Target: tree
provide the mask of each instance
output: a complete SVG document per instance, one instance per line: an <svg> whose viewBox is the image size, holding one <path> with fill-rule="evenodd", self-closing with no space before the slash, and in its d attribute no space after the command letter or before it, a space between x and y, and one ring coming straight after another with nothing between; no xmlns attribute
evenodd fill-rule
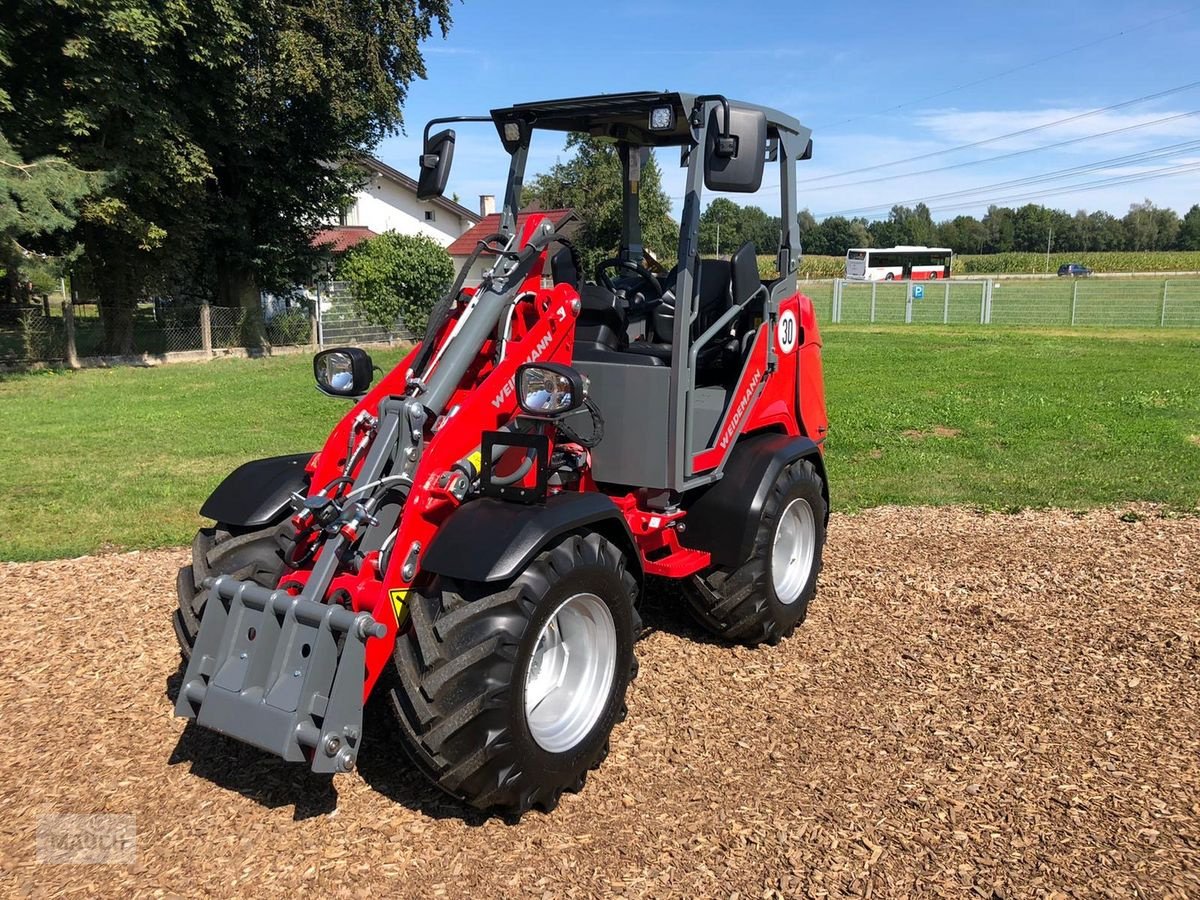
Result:
<svg viewBox="0 0 1200 900"><path fill-rule="evenodd" d="M362 0L244 0L234 3L161 3L150 0L7 0L0 24L9 33L11 66L0 72L0 89L11 95L14 109L0 112L0 128L25 159L60 153L79 169L111 173L104 186L83 202L75 234L86 245L87 273L103 303L109 351L130 350L133 311L140 296L174 278L202 283L215 300L243 304L257 315L259 290L290 283L307 268L311 232L355 185L356 174L328 163L360 154L402 124L400 109L411 79L425 75L419 45L438 24L444 35L450 23L449 0L422 0L401 4Z"/></svg>
<svg viewBox="0 0 1200 900"><path fill-rule="evenodd" d="M999 207L994 205L989 207L982 223L988 233L984 247L984 253L999 253L1012 251L1014 247L1014 218L1013 211L1006 207Z"/></svg>
<svg viewBox="0 0 1200 900"><path fill-rule="evenodd" d="M1127 234L1128 250L1166 250L1174 248L1178 238L1181 223L1178 216L1173 210L1156 207L1152 201L1146 199L1141 203L1132 205L1123 222Z"/></svg>
<svg viewBox="0 0 1200 900"><path fill-rule="evenodd" d="M573 208L580 217L582 224L575 243L581 254L586 273L590 276L598 264L615 256L620 245L623 215L622 200L622 171L616 143L580 134L570 134L564 148L574 153L567 162L558 162L548 171L537 176L526 188L524 195L526 202L545 208ZM661 173L654 155L650 152L642 166L638 193L643 242L663 263L673 264L677 251L679 226L670 216L670 202L662 188Z"/></svg>
<svg viewBox="0 0 1200 900"><path fill-rule="evenodd" d="M1200 250L1200 203L1192 207L1183 218L1178 238L1178 249L1190 251Z"/></svg>
<svg viewBox="0 0 1200 900"><path fill-rule="evenodd" d="M95 187L96 177L75 169L59 159L49 158L26 162L19 158L6 138L0 132L0 264L5 270L5 282L0 296L6 303L16 300L16 286L24 259L32 250L44 253L57 249L56 240L75 226L79 201Z"/></svg>
<svg viewBox="0 0 1200 900"><path fill-rule="evenodd" d="M959 215L952 220L941 223L938 229L938 243L953 250L956 254L970 254L981 253L987 237L987 231L982 222L972 216L966 215Z"/></svg>
<svg viewBox="0 0 1200 900"><path fill-rule="evenodd" d="M400 320L409 330L419 333L424 332L432 305L447 292L455 275L453 262L442 246L426 235L405 235L390 231L357 245L346 254L339 267L339 277L350 283L355 304L365 318L373 324L390 327Z"/></svg>

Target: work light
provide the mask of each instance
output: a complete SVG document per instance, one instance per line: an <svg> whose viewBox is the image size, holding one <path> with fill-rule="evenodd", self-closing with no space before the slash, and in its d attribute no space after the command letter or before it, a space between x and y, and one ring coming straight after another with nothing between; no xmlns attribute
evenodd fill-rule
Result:
<svg viewBox="0 0 1200 900"><path fill-rule="evenodd" d="M656 107L651 110L649 121L649 128L654 131L668 131L674 129L675 119L674 106L669 106Z"/></svg>
<svg viewBox="0 0 1200 900"><path fill-rule="evenodd" d="M516 379L517 397L521 409L527 414L540 417L553 417L573 411L583 404L586 387L583 375L569 366L554 363L524 364L518 370Z"/></svg>

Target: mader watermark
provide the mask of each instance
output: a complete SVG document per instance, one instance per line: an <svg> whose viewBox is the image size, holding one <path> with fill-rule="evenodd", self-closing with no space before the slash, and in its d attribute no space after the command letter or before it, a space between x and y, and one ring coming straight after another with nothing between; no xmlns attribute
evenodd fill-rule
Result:
<svg viewBox="0 0 1200 900"><path fill-rule="evenodd" d="M134 816L117 814L64 814L43 816L39 822L37 840L37 861L44 864L100 864L131 865L136 862L136 824Z"/></svg>

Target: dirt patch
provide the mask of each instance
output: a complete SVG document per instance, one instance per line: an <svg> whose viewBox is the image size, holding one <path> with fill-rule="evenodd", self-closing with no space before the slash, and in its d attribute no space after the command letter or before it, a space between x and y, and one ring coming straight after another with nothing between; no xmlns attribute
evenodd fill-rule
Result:
<svg viewBox="0 0 1200 900"><path fill-rule="evenodd" d="M174 719L166 692L177 678L177 654L169 622L175 569L186 551L151 552L37 564L0 564L0 701L9 741L0 788L0 894L289 893L487 896L620 894L648 896L907 895L1200 895L1200 518L1119 520L1119 512L984 515L965 510L884 509L834 520L821 591L805 626L779 647L752 651L708 641L660 593L646 617L653 630L639 646L642 669L606 763L552 815L529 814L516 827L474 815L424 783L377 726L370 728L357 774L327 781ZM35 847L39 819L48 813L122 812L136 817L138 862L132 866L38 866Z"/></svg>
<svg viewBox="0 0 1200 900"><path fill-rule="evenodd" d="M1189 435L1187 438L1187 442L1194 446L1200 447L1200 435Z"/></svg>
<svg viewBox="0 0 1200 900"><path fill-rule="evenodd" d="M935 426L931 429L927 430L910 429L902 431L902 436L913 440L920 441L930 437L947 438L954 438L960 436L962 432L958 429L941 426Z"/></svg>

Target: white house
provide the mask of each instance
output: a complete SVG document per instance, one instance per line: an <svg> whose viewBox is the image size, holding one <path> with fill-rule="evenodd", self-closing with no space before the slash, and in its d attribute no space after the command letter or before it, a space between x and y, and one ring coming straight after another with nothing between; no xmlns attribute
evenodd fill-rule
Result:
<svg viewBox="0 0 1200 900"><path fill-rule="evenodd" d="M450 199L440 197L427 201L419 201L416 195L418 184L415 179L374 158L363 157L358 162L368 172L368 178L335 222L331 222L315 236L314 245L327 248L333 253L343 252L363 240L390 230L405 234L425 234L445 247L480 221L480 216Z"/></svg>

